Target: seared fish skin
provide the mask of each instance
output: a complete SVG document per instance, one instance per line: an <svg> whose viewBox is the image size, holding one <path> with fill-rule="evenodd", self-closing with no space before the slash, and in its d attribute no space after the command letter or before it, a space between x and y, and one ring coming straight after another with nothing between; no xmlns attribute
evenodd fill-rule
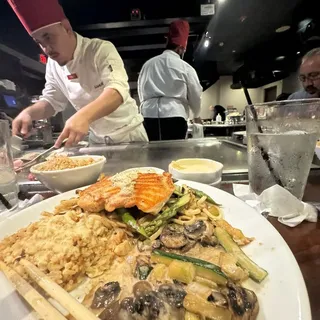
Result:
<svg viewBox="0 0 320 320"><path fill-rule="evenodd" d="M174 185L170 174L168 173L159 174L155 173L124 172L112 177L104 178L86 189L79 192L79 196L78 205L84 210L91 212L99 212L104 209L108 212L112 212L116 209L121 208L130 208L136 206L142 211L146 213L151 213L155 214L159 212L163 206L171 196L174 190Z"/></svg>

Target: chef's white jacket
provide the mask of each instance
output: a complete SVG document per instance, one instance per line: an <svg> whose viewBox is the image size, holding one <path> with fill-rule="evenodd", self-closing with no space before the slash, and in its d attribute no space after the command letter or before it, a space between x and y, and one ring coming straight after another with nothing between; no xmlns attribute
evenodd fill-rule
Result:
<svg viewBox="0 0 320 320"><path fill-rule="evenodd" d="M199 117L200 113L202 88L199 81L196 71L189 64L182 60L178 54L171 50L165 50L162 54L151 59L145 63L140 73L138 81L138 92L141 103L141 109L142 115L146 118L161 118L182 117L187 120L189 116L189 108L191 109L195 118Z"/></svg>
<svg viewBox="0 0 320 320"><path fill-rule="evenodd" d="M49 102L56 112L62 112L70 102L77 111L92 102L101 95L104 89L109 88L117 90L123 98L123 104L119 106L116 110L107 116L95 121L90 125L93 141L99 143L103 142L106 135L116 142L143 141L149 140L143 126L143 117L139 112L135 101L130 95L127 74L122 60L116 49L112 43L98 39L89 39L76 34L77 40L77 44L73 60L69 62L64 66L61 66L52 59L48 59L46 70L46 84L40 99Z"/></svg>

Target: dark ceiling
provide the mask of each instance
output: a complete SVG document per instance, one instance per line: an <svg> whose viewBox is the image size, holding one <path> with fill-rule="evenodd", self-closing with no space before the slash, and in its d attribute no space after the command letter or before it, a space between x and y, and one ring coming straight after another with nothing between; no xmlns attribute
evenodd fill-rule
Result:
<svg viewBox="0 0 320 320"><path fill-rule="evenodd" d="M65 11L76 31L85 36L111 40L118 49L124 61L131 82L135 82L142 65L148 59L162 52L165 45L165 38L170 22L176 18L185 18L190 22L191 28L188 48L185 59L195 67L205 88L212 84L222 75L234 75L234 82L240 81L248 87L256 87L283 78L296 68L302 54L309 49L320 44L320 36L319 15L316 9L317 0L266 0L194 0L188 2L184 0L164 0L160 1L132 0L113 1L95 0L60 0ZM12 55L15 72L7 75L9 69L7 62L5 68L0 64L0 78L6 75L17 81L29 79L28 84L34 83L34 89L42 82L44 67L36 62L40 51L24 30L5 0L0 0L0 51L5 52L2 56ZM216 13L212 16L200 16L200 5L214 2ZM131 21L130 12L137 7L142 13L141 20ZM290 25L290 30L276 34L275 30L284 25ZM20 69L21 75L17 72L17 58L21 63ZM280 56L285 56L280 62L275 59Z"/></svg>

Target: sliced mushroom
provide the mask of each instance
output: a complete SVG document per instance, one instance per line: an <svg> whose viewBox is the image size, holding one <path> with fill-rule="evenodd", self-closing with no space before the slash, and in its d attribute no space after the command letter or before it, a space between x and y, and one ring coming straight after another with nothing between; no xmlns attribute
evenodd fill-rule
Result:
<svg viewBox="0 0 320 320"><path fill-rule="evenodd" d="M252 320L256 319L256 317L259 311L259 306L256 294L252 291L235 285L235 284L229 281L226 288L222 289L221 293L224 294L227 299L229 305L229 309L233 315L233 320Z"/></svg>
<svg viewBox="0 0 320 320"><path fill-rule="evenodd" d="M135 307L137 311L138 314L142 316L143 319L163 319L163 316L168 314L167 310L163 301L158 297L156 292L152 291L150 291L146 293L135 299Z"/></svg>
<svg viewBox="0 0 320 320"><path fill-rule="evenodd" d="M158 291L163 298L164 302L165 301L171 306L178 308L182 308L183 306L183 301L186 295L186 292L180 286L172 284L162 284L158 289Z"/></svg>
<svg viewBox="0 0 320 320"><path fill-rule="evenodd" d="M206 226L205 222L203 220L199 220L197 221L191 225L189 225L185 226L184 234L189 238L193 240L196 240L201 238L205 232L207 227Z"/></svg>
<svg viewBox="0 0 320 320"><path fill-rule="evenodd" d="M152 291L152 287L150 283L147 281L138 281L133 287L133 293L135 297L137 297L141 296L146 293L150 291Z"/></svg>
<svg viewBox="0 0 320 320"><path fill-rule="evenodd" d="M197 241L195 241L189 240L187 244L183 247L180 250L181 253L186 253L190 250L196 245Z"/></svg>
<svg viewBox="0 0 320 320"><path fill-rule="evenodd" d="M182 226L175 224L168 224L163 230L161 234L160 239L161 242L166 248L171 249L179 249L183 247L188 244L188 240L184 233L183 234L184 229Z"/></svg>
<svg viewBox="0 0 320 320"><path fill-rule="evenodd" d="M157 249L161 248L161 241L160 240L157 240L153 241L152 245L152 249Z"/></svg>
<svg viewBox="0 0 320 320"><path fill-rule="evenodd" d="M103 320L117 320L119 319L118 314L119 316L120 306L119 301L115 301L108 305L107 307L99 316L100 319Z"/></svg>
<svg viewBox="0 0 320 320"><path fill-rule="evenodd" d="M121 309L126 311L132 314L134 314L136 312L136 308L134 298L130 297L127 297L121 301L120 307Z"/></svg>
<svg viewBox="0 0 320 320"><path fill-rule="evenodd" d="M104 307L107 307L108 305L116 300L121 290L119 283L120 282L110 282L97 289L94 295L93 302L92 300L91 308L96 309Z"/></svg>
<svg viewBox="0 0 320 320"><path fill-rule="evenodd" d="M221 292L214 290L213 289L207 300L210 302L212 302L216 305L222 307L226 307L228 306L228 302L226 298Z"/></svg>
<svg viewBox="0 0 320 320"><path fill-rule="evenodd" d="M204 247L208 247L211 246L213 247L218 245L218 243L219 243L217 238L213 235L210 236L206 235L207 236L203 236L200 240L200 244Z"/></svg>

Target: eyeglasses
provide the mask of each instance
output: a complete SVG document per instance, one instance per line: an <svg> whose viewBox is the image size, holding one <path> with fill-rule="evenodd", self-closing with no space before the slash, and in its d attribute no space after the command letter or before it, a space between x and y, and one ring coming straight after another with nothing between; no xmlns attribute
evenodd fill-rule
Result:
<svg viewBox="0 0 320 320"><path fill-rule="evenodd" d="M307 80L307 79L311 81L314 81L320 79L320 72L313 72L311 73L310 73L306 75L301 75L298 77L301 82L306 82Z"/></svg>

